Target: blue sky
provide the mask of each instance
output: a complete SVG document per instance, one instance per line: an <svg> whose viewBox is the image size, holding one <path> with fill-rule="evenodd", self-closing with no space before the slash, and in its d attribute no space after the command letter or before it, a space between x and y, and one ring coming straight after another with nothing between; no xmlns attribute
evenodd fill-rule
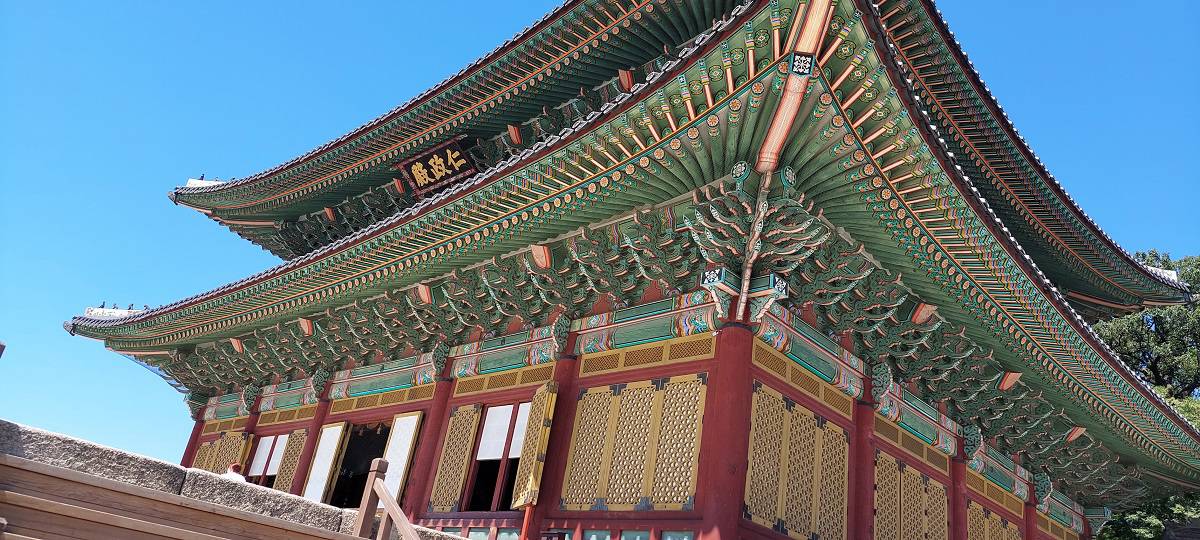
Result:
<svg viewBox="0 0 1200 540"><path fill-rule="evenodd" d="M394 107L495 47L554 6L550 1L520 1L499 10L481 1L476 6L364 1L331 6L315 2L0 2L0 339L9 347L0 361L0 416L176 462L192 426L181 396L148 371L104 349L100 343L66 334L60 323L99 301L155 306L202 292L277 264L279 260L195 212L171 204L165 194L190 176L242 177L295 157ZM1190 103L1200 83L1200 4L1187 2L1140 11L1121 4L1016 2L984 3L963 0L938 3L979 71L1038 155L1087 212L1129 251L1156 248L1178 255L1200 254L1199 174L1188 158L1200 111Z"/></svg>

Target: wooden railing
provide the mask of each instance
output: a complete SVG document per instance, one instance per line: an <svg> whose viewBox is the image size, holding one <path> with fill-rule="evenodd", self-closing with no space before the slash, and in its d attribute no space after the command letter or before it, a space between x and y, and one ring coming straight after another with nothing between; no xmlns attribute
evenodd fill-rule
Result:
<svg viewBox="0 0 1200 540"><path fill-rule="evenodd" d="M360 538L371 538L370 534L379 504L382 503L384 511L375 536L376 540L389 540L394 525L400 540L421 540L413 526L398 505L397 498L388 492L384 482L389 462L381 458L377 458L372 461L358 513L353 534Z"/></svg>

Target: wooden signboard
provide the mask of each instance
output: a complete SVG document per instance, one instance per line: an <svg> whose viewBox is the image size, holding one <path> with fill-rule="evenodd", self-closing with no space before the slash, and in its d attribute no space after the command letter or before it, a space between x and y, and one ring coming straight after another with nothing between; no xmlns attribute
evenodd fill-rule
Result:
<svg viewBox="0 0 1200 540"><path fill-rule="evenodd" d="M458 139L451 139L413 158L401 163L398 168L414 194L420 196L444 187L457 180L471 176L478 172L473 162L462 149Z"/></svg>

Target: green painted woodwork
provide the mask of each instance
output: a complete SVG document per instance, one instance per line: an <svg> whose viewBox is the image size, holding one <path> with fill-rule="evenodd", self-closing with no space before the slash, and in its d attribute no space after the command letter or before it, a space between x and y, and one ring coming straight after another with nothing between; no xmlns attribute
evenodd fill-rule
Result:
<svg viewBox="0 0 1200 540"><path fill-rule="evenodd" d="M992 437L999 452L1020 454L1023 466L1053 478L1067 494L1089 505L1110 500L1129 504L1164 487L1154 474L1200 483L1200 440L1194 428L1123 370L999 226L959 172L959 153L938 143L892 55L887 38L848 1L840 2L781 157L780 168L765 178L750 169L778 102L791 58L770 56L771 17L782 12L777 3L718 25L716 35L662 65L663 70L567 137L542 148L533 159L482 176L479 185L464 184L459 197L389 217L363 232L240 284L119 321L74 319L68 327L161 370L194 392L189 402L291 371L311 372L398 358L445 343L486 340L512 324L565 326L602 300L620 308L636 303L652 284L671 295L696 289L706 265L720 270L702 280L708 290L736 295L744 274L756 285L784 285L772 299L792 312L812 310L820 333L846 335L881 391L894 381L912 382L916 412L919 401L944 403L950 417L961 425L968 456ZM665 330L652 325L626 330L628 343L654 339ZM799 349L791 355L818 373L825 373L812 350ZM996 384L1006 370L1025 374L1011 389L1002 392ZM928 425L911 413L901 423L925 439ZM508 369L515 360L499 354L478 369ZM912 319L922 305L935 306L937 313L920 323ZM548 262L524 249L531 244L545 245ZM749 66L745 47L756 45L757 65ZM1070 443L1065 436L1076 425L1088 430ZM312 333L303 333L298 317L312 320ZM245 351L239 353L227 338L237 338ZM503 337L488 347L509 346ZM713 92L712 106L699 97Z"/></svg>
<svg viewBox="0 0 1200 540"><path fill-rule="evenodd" d="M397 176L391 166L455 136L490 138L506 131L508 125L522 125L548 108L554 110L586 88L592 88L614 77L619 69L637 68L661 54L664 48L678 47L707 29L713 20L728 16L739 3L732 0L705 0L682 2L660 2L648 0L615 0L608 2L570 1L542 22L446 82L335 141L293 161L251 177L218 186L176 189L171 197L178 203L212 212L213 217L240 221L311 222L324 207L337 207L343 212L325 233L341 235L336 229L354 227L354 220L342 216L369 202L353 200L378 189ZM285 257L300 255L307 246L296 241L294 232L281 232L273 225L229 224L236 233ZM524 130L527 140L553 128L545 117Z"/></svg>

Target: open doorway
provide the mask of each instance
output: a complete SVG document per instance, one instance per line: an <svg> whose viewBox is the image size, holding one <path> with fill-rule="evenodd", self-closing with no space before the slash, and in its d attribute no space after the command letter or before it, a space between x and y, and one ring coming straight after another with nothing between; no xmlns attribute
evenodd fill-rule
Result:
<svg viewBox="0 0 1200 540"><path fill-rule="evenodd" d="M335 483L330 495L329 504L343 508L351 508L358 507L362 498L372 460L383 456L391 428L385 421L365 424L355 424L350 426L339 468L335 476Z"/></svg>

